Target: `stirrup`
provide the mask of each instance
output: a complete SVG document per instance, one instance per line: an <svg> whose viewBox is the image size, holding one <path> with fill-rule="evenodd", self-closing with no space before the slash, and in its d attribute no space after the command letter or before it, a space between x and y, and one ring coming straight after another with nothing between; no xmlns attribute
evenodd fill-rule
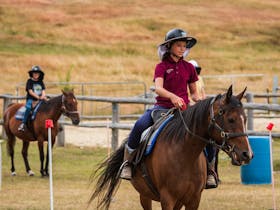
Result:
<svg viewBox="0 0 280 210"><path fill-rule="evenodd" d="M18 131L24 131L25 129L24 130L25 124L23 123L22 122L18 128Z"/></svg>
<svg viewBox="0 0 280 210"><path fill-rule="evenodd" d="M217 188L218 184L217 183L216 177L214 175L210 174L207 176L206 185L205 189L208 189Z"/></svg>
<svg viewBox="0 0 280 210"><path fill-rule="evenodd" d="M131 180L132 176L131 166L129 165L128 161L124 161L121 166L118 173L119 178L127 180Z"/></svg>

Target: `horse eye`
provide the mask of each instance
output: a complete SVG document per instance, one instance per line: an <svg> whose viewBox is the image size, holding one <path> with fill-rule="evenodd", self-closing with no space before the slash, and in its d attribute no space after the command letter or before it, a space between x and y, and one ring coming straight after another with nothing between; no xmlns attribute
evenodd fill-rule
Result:
<svg viewBox="0 0 280 210"><path fill-rule="evenodd" d="M234 123L236 121L232 118L229 118L228 121L230 123Z"/></svg>

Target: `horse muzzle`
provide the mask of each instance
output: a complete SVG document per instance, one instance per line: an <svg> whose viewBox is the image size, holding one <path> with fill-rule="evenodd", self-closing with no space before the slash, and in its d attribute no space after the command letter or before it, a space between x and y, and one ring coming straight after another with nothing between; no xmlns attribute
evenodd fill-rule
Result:
<svg viewBox="0 0 280 210"><path fill-rule="evenodd" d="M253 157L253 153L250 151L245 150L247 151L242 150L244 151L242 151L238 149L236 147L230 152L229 156L230 154L232 165L234 165L239 166L249 164Z"/></svg>

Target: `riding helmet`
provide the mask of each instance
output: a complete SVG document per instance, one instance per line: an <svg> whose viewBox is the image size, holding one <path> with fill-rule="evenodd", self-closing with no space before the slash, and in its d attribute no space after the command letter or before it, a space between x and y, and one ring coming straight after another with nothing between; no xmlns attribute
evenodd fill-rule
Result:
<svg viewBox="0 0 280 210"><path fill-rule="evenodd" d="M191 48L196 44L197 40L195 38L187 36L187 32L181 29L173 29L167 32L165 37L165 41L158 46L160 46L165 45L170 42L179 40L186 41L187 45L186 48Z"/></svg>
<svg viewBox="0 0 280 210"><path fill-rule="evenodd" d="M201 70L201 68L195 60L190 60L189 63L191 63L195 68L198 75L200 74Z"/></svg>
<svg viewBox="0 0 280 210"><path fill-rule="evenodd" d="M30 77L32 77L32 74L35 73L40 73L39 80L43 80L44 76L44 72L41 70L40 66L36 66L38 65L34 66L28 71L30 72L28 72Z"/></svg>

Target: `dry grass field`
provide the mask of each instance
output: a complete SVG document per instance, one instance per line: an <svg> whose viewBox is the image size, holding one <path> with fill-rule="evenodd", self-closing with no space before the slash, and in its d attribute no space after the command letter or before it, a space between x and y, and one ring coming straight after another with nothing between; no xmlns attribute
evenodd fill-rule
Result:
<svg viewBox="0 0 280 210"><path fill-rule="evenodd" d="M234 83L239 91L246 85L251 92L263 92L272 87L272 75L279 75L279 46L280 17L279 13L280 5L278 0L268 0L264 1L254 0L237 0L233 2L222 0L213 1L209 0L169 0L106 0L102 1L80 0L0 0L0 59L2 76L0 80L0 93L14 93L14 88L18 83L25 82L27 78L27 72L33 64L40 65L46 73L45 82L52 82L63 81L67 72L71 71L71 82L144 81L148 87L152 84L154 66L158 62L157 51L157 45L163 41L166 32L170 29L177 27L187 30L190 36L196 37L198 42L189 55L188 59L196 59L202 67L204 75L237 74L265 74L262 78L249 78L232 80L226 79L210 81L206 83L209 92L217 94L217 87L224 88Z"/></svg>

